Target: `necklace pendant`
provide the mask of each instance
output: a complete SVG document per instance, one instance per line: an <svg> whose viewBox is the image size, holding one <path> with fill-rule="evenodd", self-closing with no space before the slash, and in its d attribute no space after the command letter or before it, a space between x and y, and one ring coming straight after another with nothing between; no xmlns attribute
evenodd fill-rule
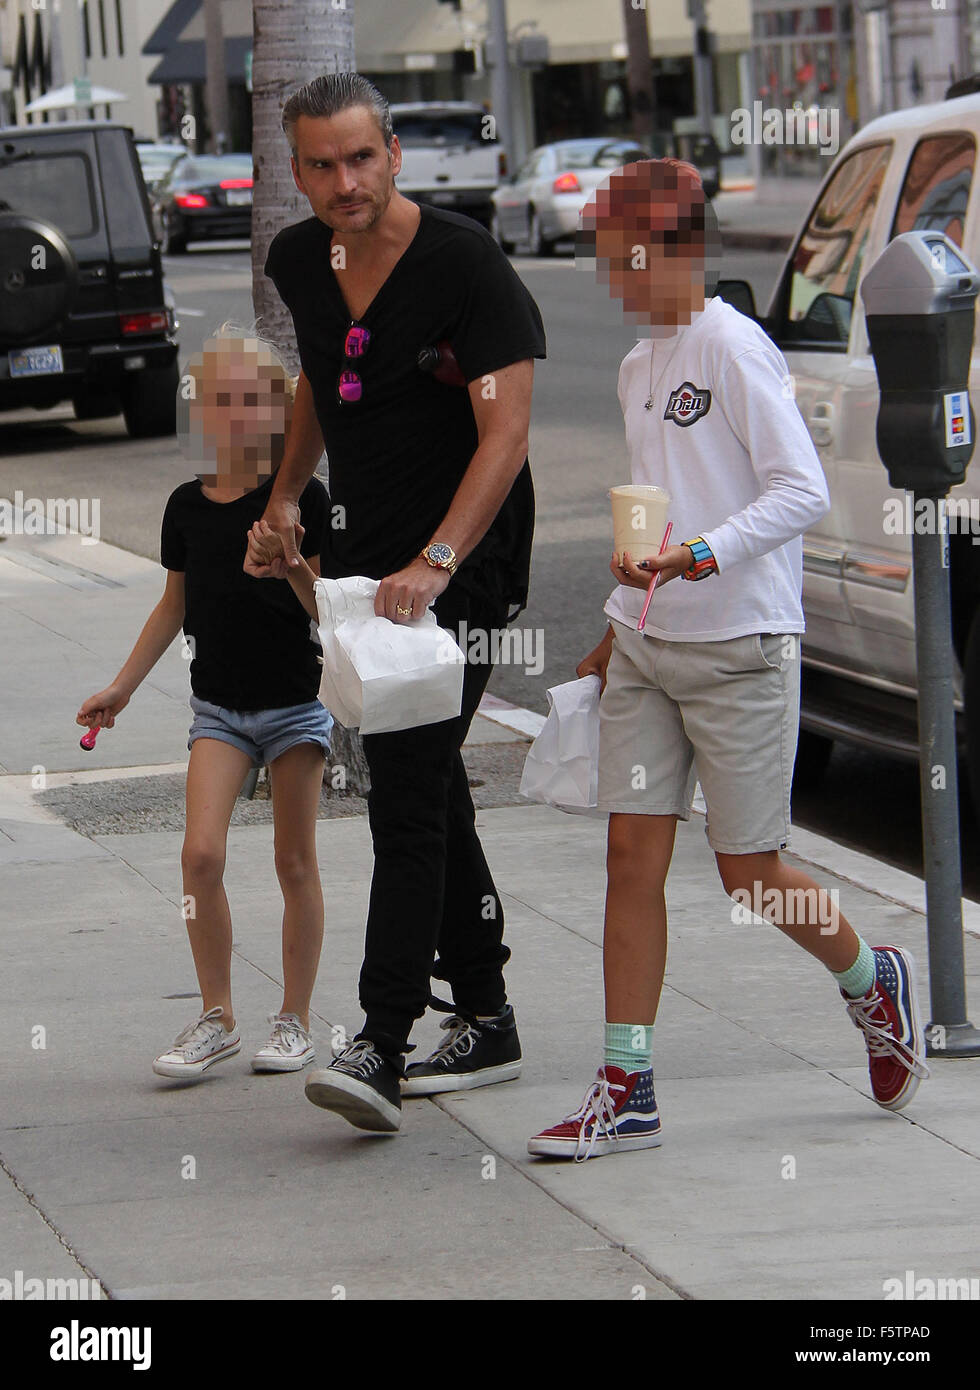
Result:
<svg viewBox="0 0 980 1390"><path fill-rule="evenodd" d="M649 396L644 405L644 409L649 412L653 408L654 400L653 396Z"/></svg>

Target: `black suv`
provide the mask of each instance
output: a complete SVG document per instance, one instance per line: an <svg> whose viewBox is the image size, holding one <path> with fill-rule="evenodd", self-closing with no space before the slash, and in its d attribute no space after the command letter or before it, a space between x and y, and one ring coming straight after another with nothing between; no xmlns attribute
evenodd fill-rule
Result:
<svg viewBox="0 0 980 1390"><path fill-rule="evenodd" d="M74 122L32 127L0 127L0 412L30 406L43 409L70 399L78 419L104 418L122 413L132 438L175 433L178 373L174 310L164 287L160 248L154 241L148 200L130 128L113 122Z"/></svg>

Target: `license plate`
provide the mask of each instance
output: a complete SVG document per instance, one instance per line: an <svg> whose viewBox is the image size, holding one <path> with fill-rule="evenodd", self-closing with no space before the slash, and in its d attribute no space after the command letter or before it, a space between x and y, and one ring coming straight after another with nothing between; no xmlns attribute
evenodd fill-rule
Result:
<svg viewBox="0 0 980 1390"><path fill-rule="evenodd" d="M50 345L9 352L8 357L10 377L18 377L62 373L64 368L61 345Z"/></svg>
<svg viewBox="0 0 980 1390"><path fill-rule="evenodd" d="M242 206L251 205L253 200L253 195L251 190L226 190L226 204L229 206Z"/></svg>

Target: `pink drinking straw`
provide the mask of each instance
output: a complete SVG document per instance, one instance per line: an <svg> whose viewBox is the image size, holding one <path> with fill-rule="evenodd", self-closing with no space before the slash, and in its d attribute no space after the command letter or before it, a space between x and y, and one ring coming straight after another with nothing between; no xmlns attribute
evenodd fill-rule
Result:
<svg viewBox="0 0 980 1390"><path fill-rule="evenodd" d="M661 571L657 570L653 577L648 589L645 601L638 624L638 632L644 632L646 618L654 592L660 579ZM667 547L672 529L672 522L668 520L658 555L662 555Z"/></svg>

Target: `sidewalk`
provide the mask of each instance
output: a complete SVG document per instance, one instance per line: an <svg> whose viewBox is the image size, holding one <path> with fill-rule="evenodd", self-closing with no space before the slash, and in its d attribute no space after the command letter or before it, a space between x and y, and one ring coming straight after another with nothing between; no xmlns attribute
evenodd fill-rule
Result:
<svg viewBox="0 0 980 1390"><path fill-rule="evenodd" d="M504 902L512 961L507 974L527 1061L520 1081L458 1096L406 1102L398 1136L368 1136L304 1101L302 1076L253 1076L247 1062L278 1002L280 909L268 824L232 828L227 879L235 926L235 989L244 1049L203 1083L184 1088L153 1077L149 1060L199 1008L180 907L179 831L152 829L86 837L51 817L34 799L30 779L81 770L113 776L171 772L185 760L187 671L175 646L125 716L85 755L72 717L82 695L111 674L160 588L159 566L103 544L84 547L77 537L12 537L0 544L0 697L7 715L0 730L0 954L0 1051L4 1102L0 1131L0 1277L95 1278L116 1299L333 1298L340 1284L349 1298L634 1299L764 1299L882 1299L885 1279L980 1277L975 1198L980 1171L980 1063L939 1061L906 1112L889 1115L869 1101L865 1050L824 971L767 925L734 925L697 817L679 830L669 890L671 950L654 1058L665 1139L662 1149L577 1165L529 1159L526 1138L577 1106L602 1055L601 947L605 822L522 804L479 812L480 831ZM368 823L356 816L319 821L317 836L328 917L313 1026L323 1060L334 1026L359 1026L356 990L371 866ZM919 1002L928 1017L924 916L915 910L917 881L801 831L793 847L808 861L832 866L816 872L868 940L909 946L919 964ZM471 741L522 739L507 723L535 724L488 700ZM966 904L969 997L980 1012L980 919ZM421 1056L436 1038L439 1021L431 1014L416 1031Z"/></svg>
<svg viewBox="0 0 980 1390"><path fill-rule="evenodd" d="M782 252L788 250L796 233L813 205L820 186L820 179L808 178L792 179L765 179L754 191L720 192L713 201L721 229L724 248Z"/></svg>

